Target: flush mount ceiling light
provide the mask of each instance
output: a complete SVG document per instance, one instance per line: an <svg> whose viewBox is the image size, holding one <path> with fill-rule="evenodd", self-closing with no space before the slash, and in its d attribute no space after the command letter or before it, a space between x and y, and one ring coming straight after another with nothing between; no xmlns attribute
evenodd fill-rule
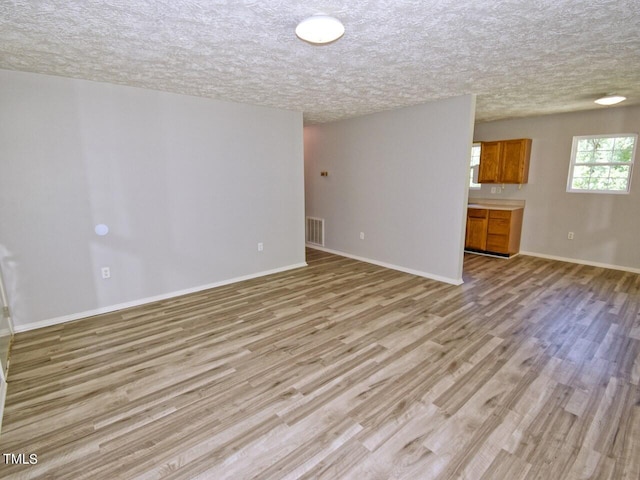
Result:
<svg viewBox="0 0 640 480"><path fill-rule="evenodd" d="M337 18L322 14L316 14L300 22L295 30L296 35L302 40L315 45L327 44L335 41L341 37L345 31L343 24Z"/></svg>
<svg viewBox="0 0 640 480"><path fill-rule="evenodd" d="M595 100L595 103L607 106L614 105L623 101L626 100L626 97L618 95L607 95Z"/></svg>

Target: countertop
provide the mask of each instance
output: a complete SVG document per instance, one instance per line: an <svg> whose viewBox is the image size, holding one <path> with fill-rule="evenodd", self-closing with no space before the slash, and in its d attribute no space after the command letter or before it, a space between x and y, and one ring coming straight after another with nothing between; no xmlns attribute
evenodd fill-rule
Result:
<svg viewBox="0 0 640 480"><path fill-rule="evenodd" d="M524 205L508 204L483 203L469 203L468 208L484 209L497 210L503 210L512 211L524 208Z"/></svg>

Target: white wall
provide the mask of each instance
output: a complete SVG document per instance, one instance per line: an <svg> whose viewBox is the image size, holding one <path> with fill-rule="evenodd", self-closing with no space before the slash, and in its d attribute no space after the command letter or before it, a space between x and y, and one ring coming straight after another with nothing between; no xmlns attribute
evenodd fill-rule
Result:
<svg viewBox="0 0 640 480"><path fill-rule="evenodd" d="M100 83L0 70L0 258L12 305L14 322L18 330L119 305L304 264L303 134L301 113L251 106ZM95 224L106 223L111 232L102 238L94 233ZM112 277L103 281L99 268L109 265ZM257 252L257 242L264 242L264 252Z"/></svg>
<svg viewBox="0 0 640 480"><path fill-rule="evenodd" d="M399 109L331 123L305 127L305 187L307 215L325 218L325 248L453 283L461 283L464 222L466 212L468 168L475 110L475 96L464 96L407 108ZM321 178L320 172L326 170L330 174ZM360 241L359 232L365 232L365 239Z"/></svg>
<svg viewBox="0 0 640 480"><path fill-rule="evenodd" d="M625 107L603 108L589 111L483 123L476 124L475 141L484 141L527 137L532 139L532 146L529 182L519 190L517 186L507 185L503 194L493 196L490 192L491 185L484 185L480 191L472 191L469 196L502 199L522 199L526 201L524 213L521 251L569 259L582 262L640 270L640 157L638 152L629 195L614 195L590 193L566 193L566 187L573 136L598 134L635 133L640 132L640 106ZM575 233L575 240L567 240L569 230Z"/></svg>

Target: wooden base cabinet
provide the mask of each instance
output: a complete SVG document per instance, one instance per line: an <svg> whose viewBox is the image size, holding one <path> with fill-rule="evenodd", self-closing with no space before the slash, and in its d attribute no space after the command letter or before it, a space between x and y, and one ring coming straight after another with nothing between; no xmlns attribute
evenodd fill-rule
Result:
<svg viewBox="0 0 640 480"><path fill-rule="evenodd" d="M511 210L468 208L465 249L510 256L519 252L521 235L523 212L522 208Z"/></svg>
<svg viewBox="0 0 640 480"><path fill-rule="evenodd" d="M488 223L488 209L479 209L469 208L468 211L465 244L465 248L481 250L486 250Z"/></svg>

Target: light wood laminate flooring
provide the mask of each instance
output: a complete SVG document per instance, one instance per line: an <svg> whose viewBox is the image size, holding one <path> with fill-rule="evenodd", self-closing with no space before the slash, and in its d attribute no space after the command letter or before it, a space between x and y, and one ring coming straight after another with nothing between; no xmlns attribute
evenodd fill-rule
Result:
<svg viewBox="0 0 640 480"><path fill-rule="evenodd" d="M523 256L505 260L467 254L463 286L453 286L310 249L307 267L18 335L14 343L0 453L38 454L36 465L9 465L0 457L0 477L68 479L475 479L640 479L640 275Z"/></svg>

